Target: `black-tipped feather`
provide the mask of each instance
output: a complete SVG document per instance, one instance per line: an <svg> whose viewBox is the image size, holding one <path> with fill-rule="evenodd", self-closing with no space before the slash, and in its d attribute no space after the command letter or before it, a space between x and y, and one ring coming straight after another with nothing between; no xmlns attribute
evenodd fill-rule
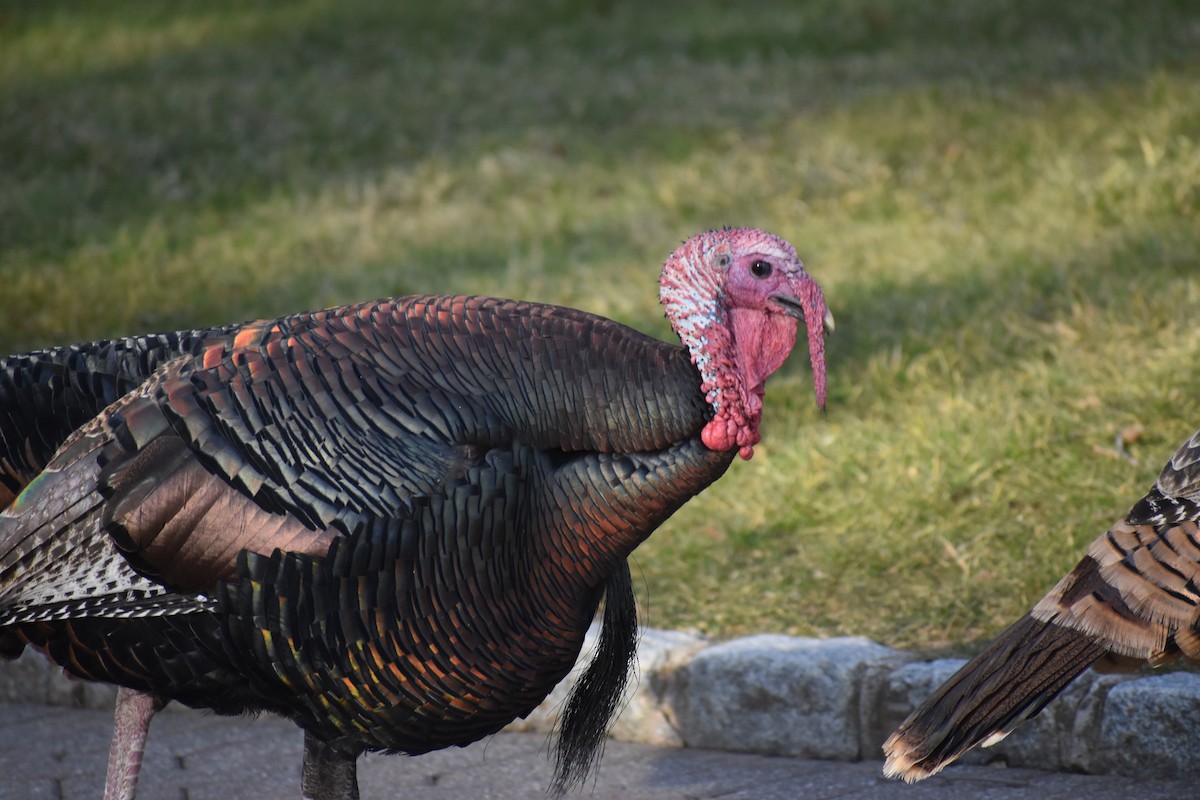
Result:
<svg viewBox="0 0 1200 800"><path fill-rule="evenodd" d="M1089 636L1050 622L1041 622L1027 614L951 677L925 703L906 720L884 745L887 760L885 774L911 781L931 775L972 748L1006 734L1022 721L1035 715L1065 687L1104 653L1106 649Z"/></svg>

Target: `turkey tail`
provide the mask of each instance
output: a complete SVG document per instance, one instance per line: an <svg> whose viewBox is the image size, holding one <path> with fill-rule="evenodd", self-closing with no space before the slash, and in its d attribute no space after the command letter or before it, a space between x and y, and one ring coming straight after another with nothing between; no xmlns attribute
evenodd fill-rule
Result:
<svg viewBox="0 0 1200 800"><path fill-rule="evenodd" d="M913 782L932 775L973 747L994 745L1023 721L1035 715L1066 686L1108 650L1093 637L1052 622L1042 622L1028 614L1001 634L989 647L965 665L899 727L885 743L885 775Z"/></svg>
<svg viewBox="0 0 1200 800"><path fill-rule="evenodd" d="M600 636L595 655L585 672L576 683L562 716L556 748L555 776L550 793L554 797L560 797L571 787L582 782L596 764L611 722L625 690L636 655L638 625L630 571L627 561L622 561L605 582L605 608Z"/></svg>
<svg viewBox="0 0 1200 800"><path fill-rule="evenodd" d="M1127 515L1091 544L1085 557L1034 608L940 687L885 743L885 774L912 782L930 776L973 747L996 743L1023 721L1035 715L1071 681L1104 655L1156 665L1180 656L1200 662L1200 589L1196 584L1200 552L1200 430L1183 444L1164 468L1155 486Z"/></svg>
<svg viewBox="0 0 1200 800"><path fill-rule="evenodd" d="M0 358L0 509L10 503L27 483L37 475L72 432L97 416L103 409L146 381L162 364L181 355L196 353L206 342L224 336L237 327L232 325L204 330L181 331L76 344Z"/></svg>

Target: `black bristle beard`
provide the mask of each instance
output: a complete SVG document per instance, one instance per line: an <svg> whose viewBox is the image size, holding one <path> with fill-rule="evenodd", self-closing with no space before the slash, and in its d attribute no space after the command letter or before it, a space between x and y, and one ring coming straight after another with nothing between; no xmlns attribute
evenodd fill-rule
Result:
<svg viewBox="0 0 1200 800"><path fill-rule="evenodd" d="M635 662L638 639L637 613L629 566L626 560L609 576L604 585L605 605L601 631L595 654L586 671L577 682L561 717L555 751L555 776L548 794L555 798L561 797L567 790L583 782L598 764L604 742L630 677Z"/></svg>

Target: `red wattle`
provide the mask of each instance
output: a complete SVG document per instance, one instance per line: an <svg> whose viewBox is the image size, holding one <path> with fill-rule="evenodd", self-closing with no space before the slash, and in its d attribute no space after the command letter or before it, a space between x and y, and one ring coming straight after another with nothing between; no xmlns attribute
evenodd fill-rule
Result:
<svg viewBox="0 0 1200 800"><path fill-rule="evenodd" d="M702 431L701 435L702 443L711 450L720 451L726 451L737 445L736 439L737 433L736 426L732 425L730 421L718 416L709 422Z"/></svg>

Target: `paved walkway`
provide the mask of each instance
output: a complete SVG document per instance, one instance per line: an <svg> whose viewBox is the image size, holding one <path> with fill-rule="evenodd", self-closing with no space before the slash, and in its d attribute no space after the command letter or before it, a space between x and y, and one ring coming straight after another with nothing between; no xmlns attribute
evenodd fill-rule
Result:
<svg viewBox="0 0 1200 800"><path fill-rule="evenodd" d="M991 767L955 767L944 775L912 787L880 778L880 762L840 763L609 742L596 782L568 796L588 800L706 800L1053 800L1173 800L1200 795L1200 787L1179 782L1059 774ZM189 712L160 714L152 725L138 800L295 800L299 797L298 778L302 738L296 727L276 718L229 719ZM108 712L42 706L0 705L0 797L4 800L71 800L100 797L111 724ZM444 751L417 758L371 756L360 761L360 784L364 798L420 798L424 800L542 800L551 775L543 736L530 734L503 734L471 747Z"/></svg>

